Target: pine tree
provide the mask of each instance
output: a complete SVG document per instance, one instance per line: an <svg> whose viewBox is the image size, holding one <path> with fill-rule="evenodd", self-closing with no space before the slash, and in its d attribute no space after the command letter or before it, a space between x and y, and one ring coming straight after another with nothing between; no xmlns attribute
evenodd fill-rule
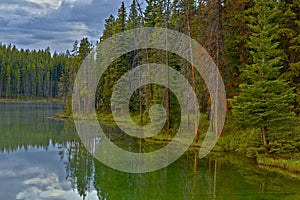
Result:
<svg viewBox="0 0 300 200"><path fill-rule="evenodd" d="M128 16L128 20L126 26L127 26L127 30L138 28L141 26L141 18L138 13L137 5L136 4L136 0L133 0L131 5L130 8L129 14Z"/></svg>
<svg viewBox="0 0 300 200"><path fill-rule="evenodd" d="M72 55L73 57L78 55L78 41L76 40L73 44L73 48L71 52L72 52Z"/></svg>
<svg viewBox="0 0 300 200"><path fill-rule="evenodd" d="M244 66L249 59L249 51L246 38L249 37L249 28L245 22L247 14L245 10L252 6L249 0L227 0L224 9L224 13L223 26L224 30L225 50L225 57L226 69L224 74L223 79L226 85L226 89L229 97L230 98L236 94L237 88L241 81L239 77L240 75L240 66Z"/></svg>
<svg viewBox="0 0 300 200"><path fill-rule="evenodd" d="M146 8L144 12L145 24L146 27L154 27L156 23L155 18L156 20L157 12L155 8L156 6L156 1L154 0L146 0L147 4Z"/></svg>
<svg viewBox="0 0 300 200"><path fill-rule="evenodd" d="M115 22L115 27L114 25L115 30L114 33L119 33L125 31L126 27L127 19L126 7L125 9L124 1L123 3L122 1L121 6L118 10L118 13L117 18Z"/></svg>
<svg viewBox="0 0 300 200"><path fill-rule="evenodd" d="M284 125L289 125L293 122L294 115L291 104L294 100L295 96L292 89L288 89L288 82L277 78L279 77L280 63L281 58L279 54L278 48L279 42L275 41L278 36L278 24L275 23L278 12L275 1L255 0L255 6L247 11L250 15L248 24L251 31L250 40L249 38L248 44L251 50L250 52L252 61L243 71L242 73L245 83L240 85L240 95L235 97L230 101L233 107L232 113L240 126L258 128L260 129L261 137L265 153L269 153L270 147L270 143L275 141L279 129L284 127Z"/></svg>
<svg viewBox="0 0 300 200"><path fill-rule="evenodd" d="M78 54L81 62L85 59L90 52L92 48L91 46L92 46L90 42L89 43L88 38L83 38L80 43L79 48Z"/></svg>
<svg viewBox="0 0 300 200"><path fill-rule="evenodd" d="M98 86L96 97L96 101L97 109L102 111L109 112L110 108L110 103L111 89L113 86L113 80L112 74L113 76L114 72L112 72L110 66L104 73L102 77L103 77L100 84ZM100 38L100 43L104 40L111 37L115 34L115 28L116 20L114 16L110 15L105 21L103 33L101 37ZM97 50L97 57L98 63L102 61L98 60L101 59L101 56L98 56L102 53Z"/></svg>
<svg viewBox="0 0 300 200"><path fill-rule="evenodd" d="M279 30L281 43L279 47L283 50L284 64L283 76L290 80L290 86L295 88L297 95L297 99L294 104L295 111L298 116L300 115L300 56L299 58L300 48L300 1L298 0L290 1L280 0L278 6L281 12L283 12L279 14L282 16L279 20L280 28Z"/></svg>
<svg viewBox="0 0 300 200"><path fill-rule="evenodd" d="M113 36L114 32L114 27L116 19L115 18L113 15L110 15L109 18L108 17L105 21L103 33L101 37L100 38L100 42L103 41L103 40Z"/></svg>

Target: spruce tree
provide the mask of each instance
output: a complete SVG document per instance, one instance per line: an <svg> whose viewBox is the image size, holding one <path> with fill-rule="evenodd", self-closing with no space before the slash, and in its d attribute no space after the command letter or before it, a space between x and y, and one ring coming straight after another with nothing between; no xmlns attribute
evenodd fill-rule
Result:
<svg viewBox="0 0 300 200"><path fill-rule="evenodd" d="M250 37L248 43L252 60L250 64L243 69L242 75L244 79L244 83L239 86L240 91L240 95L235 97L230 101L233 107L232 112L233 116L237 119L238 124L243 127L251 127L260 129L261 137L265 153L269 153L270 147L270 143L273 143L282 134L281 129L287 125L290 126L294 118L291 104L294 100L295 96L292 89L288 89L288 82L278 78L281 67L281 60L280 53L278 49L279 42L276 41L279 26L275 23L278 13L275 0L270 1L260 0L256 0L254 7L248 10L249 16L249 27L251 31Z"/></svg>
<svg viewBox="0 0 300 200"><path fill-rule="evenodd" d="M280 23L280 36L281 42L280 46L284 53L283 55L285 59L284 60L284 65L283 76L289 80L290 80L290 86L295 88L297 95L297 99L294 103L294 109L297 115L300 116L300 59L299 55L300 51L300 11L299 13L300 7L300 0L296 0L292 1L281 0L278 7L281 12Z"/></svg>
<svg viewBox="0 0 300 200"><path fill-rule="evenodd" d="M115 28L115 33L119 33L125 31L127 19L127 16L126 9L123 1L121 5L121 6L118 10L118 14L116 20L114 28Z"/></svg>
<svg viewBox="0 0 300 200"><path fill-rule="evenodd" d="M128 15L127 28L128 30L138 28L141 26L141 17L139 16L137 7L136 0L133 0L131 6L130 5L130 10Z"/></svg>

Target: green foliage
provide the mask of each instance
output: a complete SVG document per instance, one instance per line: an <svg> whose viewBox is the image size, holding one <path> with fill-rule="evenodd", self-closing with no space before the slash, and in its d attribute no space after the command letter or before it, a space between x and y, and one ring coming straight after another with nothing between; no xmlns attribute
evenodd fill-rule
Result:
<svg viewBox="0 0 300 200"><path fill-rule="evenodd" d="M257 159L258 163L261 165L269 166L274 167L278 167L284 169L285 169L296 172L300 172L300 163L299 158L285 159L275 159L263 156L259 156Z"/></svg>
<svg viewBox="0 0 300 200"><path fill-rule="evenodd" d="M122 6L118 9L118 13L114 26L114 33L119 33L125 31L125 29L127 21L127 16L126 9L123 1L121 5Z"/></svg>
<svg viewBox="0 0 300 200"><path fill-rule="evenodd" d="M277 154L288 151L292 152L299 151L299 138L293 129L297 127L293 111L299 116L300 103L299 24L299 0L289 1L241 0L213 1L177 0L147 0L143 10L138 2L133 0L127 13L125 4L121 3L116 16L111 15L105 20L104 29L100 38L100 43L104 40L124 31L144 26L151 27L166 27L183 33L200 42L207 50L218 66L226 85L228 98L235 96L230 102L235 123L244 130L238 135L230 132L231 125L225 127L226 138L232 142L227 144L223 143L220 148L234 150L253 156L263 151L264 147L271 153ZM90 53L92 46L87 38L74 42L72 50L64 54L50 53L50 49L40 50L19 50L11 45L0 45L0 98L45 98L62 97L65 103L65 116L72 116L71 97L76 74L86 56ZM198 98L201 112L209 115L210 107L210 98L204 82L199 73L192 74L192 66L183 59L165 50L148 49L141 49L123 55L116 59L104 73L99 82L95 99L97 109L103 117L111 118L111 96L114 86L122 75L129 70L141 64L154 63L164 64L175 69L184 75L191 85L195 82L194 89ZM180 117L188 118L193 116L180 116L180 109L176 96L163 87L155 84L151 84L143 87L134 92L130 100L129 109L136 123L146 125L149 121L149 108L155 104L163 104L169 115L169 124L163 132L175 133L179 125ZM204 133L204 129L200 123L199 132ZM171 81L172 77L166 74L165 79ZM200 140L205 136L201 133Z"/></svg>
<svg viewBox="0 0 300 200"><path fill-rule="evenodd" d="M279 3L279 8L281 12L282 17L279 22L280 30L281 49L283 49L284 55L283 53L284 59L284 66L286 73L283 74L283 76L290 81L290 86L295 87L295 91L297 95L296 103L295 101L294 106L294 110L299 117L300 111L300 59L299 55L300 51L300 16L299 18L300 0L295 0L293 1L283 1Z"/></svg>
<svg viewBox="0 0 300 200"><path fill-rule="evenodd" d="M231 130L231 132L222 136L221 137L217 144L217 145L214 150L234 152L245 155L248 157L252 158L263 152L264 150L262 147L262 143L260 139L259 129L246 129L244 130Z"/></svg>
<svg viewBox="0 0 300 200"><path fill-rule="evenodd" d="M128 16L128 20L126 25L128 30L136 28L139 28L141 25L141 18L138 13L138 8L136 4L136 0L133 0L131 5L130 8L129 14Z"/></svg>
<svg viewBox="0 0 300 200"><path fill-rule="evenodd" d="M232 113L240 127L252 127L259 128L261 132L263 144L266 152L269 152L269 141L276 141L276 133L293 124L295 113L292 112L292 104L295 100L295 95L292 88L289 88L287 82L279 78L280 63L281 57L279 56L280 52L278 48L279 42L275 41L278 37L278 25L274 24L278 13L278 10L275 5L275 1L270 1L256 0L253 8L246 11L249 13L249 27L252 32L251 32L248 44L251 49L250 53L252 59L251 63L245 67L242 74L245 81L245 83L239 85L240 95L235 97L230 101L233 107ZM280 132L280 134L285 134Z"/></svg>
<svg viewBox="0 0 300 200"><path fill-rule="evenodd" d="M241 94L235 97L231 102L233 106L232 114L236 117L237 120L236 123L243 127L255 127L263 129L266 126L271 131L276 131L284 125L290 125L293 121L294 114L291 111L292 108L290 104L293 102L294 98L293 90L291 89L286 90L288 84L280 80L275 80L273 81L256 82L250 85L246 84L240 85ZM279 123L282 126L278 126Z"/></svg>
<svg viewBox="0 0 300 200"><path fill-rule="evenodd" d="M19 50L14 46L8 45L8 46L0 44L0 98L18 98L22 99L35 98L53 98L59 96L59 84L60 78L66 66L67 57L63 54L57 54L55 51L53 55L50 54L50 49L28 51L30 50Z"/></svg>

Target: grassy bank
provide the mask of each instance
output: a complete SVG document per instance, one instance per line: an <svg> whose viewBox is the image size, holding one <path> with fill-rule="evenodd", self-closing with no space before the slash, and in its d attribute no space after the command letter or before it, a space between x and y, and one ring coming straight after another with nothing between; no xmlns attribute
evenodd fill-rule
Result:
<svg viewBox="0 0 300 200"><path fill-rule="evenodd" d="M72 116L70 115L65 114L67 113L57 113L55 116L56 118L61 119L72 119Z"/></svg>
<svg viewBox="0 0 300 200"><path fill-rule="evenodd" d="M300 155L298 154L293 154L293 158L286 159L282 158L275 158L269 157L265 155L261 155L257 156L257 161L259 165L260 165L279 168L291 171L300 173ZM290 155L289 156L290 158Z"/></svg>
<svg viewBox="0 0 300 200"><path fill-rule="evenodd" d="M227 152L232 152L243 155L247 157L255 159L259 165L263 166L267 166L272 168L283 169L282 174L287 170L293 172L300 173L300 153L298 153L300 148L300 124L298 123L287 132L283 134L281 134L282 136L269 143L269 150L270 150L268 154L265 153L262 141L261 140L260 130L256 129L240 129L235 126L233 122L229 116L223 132L217 144L214 149L215 150Z"/></svg>

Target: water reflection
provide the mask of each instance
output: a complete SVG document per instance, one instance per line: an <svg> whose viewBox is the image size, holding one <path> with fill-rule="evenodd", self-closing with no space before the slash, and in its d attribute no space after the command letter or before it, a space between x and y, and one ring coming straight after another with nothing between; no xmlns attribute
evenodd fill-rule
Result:
<svg viewBox="0 0 300 200"><path fill-rule="evenodd" d="M0 195L0 199L24 199L28 200L43 199L71 199L87 199L91 200L98 199L150 199L185 199L189 200L200 199L299 199L298 188L300 181L296 179L288 178L274 172L270 172L260 168L253 161L229 155L211 155L206 159L198 159L198 149L193 149L186 153L177 161L168 167L151 173L141 174L130 174L117 171L107 167L94 159L79 140L72 122L68 121L61 121L47 118L62 110L61 104L0 104ZM144 141L135 140L121 133L118 129L108 126L103 128L112 142L125 149L133 151L150 151L158 146Z"/></svg>

